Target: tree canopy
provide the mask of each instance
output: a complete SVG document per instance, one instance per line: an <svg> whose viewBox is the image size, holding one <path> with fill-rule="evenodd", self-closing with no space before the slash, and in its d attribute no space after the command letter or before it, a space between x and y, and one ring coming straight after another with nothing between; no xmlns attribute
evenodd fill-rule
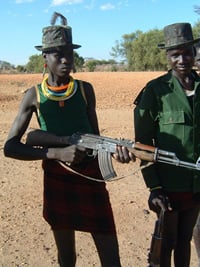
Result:
<svg viewBox="0 0 200 267"><path fill-rule="evenodd" d="M121 58L127 65L127 69L130 71L147 71L151 70L152 71L167 70L167 60L165 54L165 50L162 50L157 47L158 44L163 42L164 37L163 34L163 30L154 29L147 32L143 32L138 30L132 33L123 35L121 41L116 41L116 45L112 49L110 54L115 58ZM200 37L200 20L193 27L193 33L195 39Z"/></svg>

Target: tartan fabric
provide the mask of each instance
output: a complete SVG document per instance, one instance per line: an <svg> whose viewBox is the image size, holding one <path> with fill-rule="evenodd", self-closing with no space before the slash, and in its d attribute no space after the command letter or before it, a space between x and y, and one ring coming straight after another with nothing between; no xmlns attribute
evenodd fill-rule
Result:
<svg viewBox="0 0 200 267"><path fill-rule="evenodd" d="M44 198L43 215L45 219L50 225L53 230L70 229L88 232L94 232L112 234L116 233L113 215L108 193L105 182L98 182L86 179L65 169L58 162L51 160L43 160L44 178ZM75 169L80 173L103 180L103 179L100 173L97 160L91 160L80 165Z"/></svg>

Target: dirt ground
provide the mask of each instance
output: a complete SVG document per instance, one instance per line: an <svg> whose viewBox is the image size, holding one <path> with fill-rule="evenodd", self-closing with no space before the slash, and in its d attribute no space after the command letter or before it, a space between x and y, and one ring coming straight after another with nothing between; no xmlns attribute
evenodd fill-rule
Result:
<svg viewBox="0 0 200 267"><path fill-rule="evenodd" d="M41 161L28 162L15 160L3 157L3 146L10 126L15 117L21 99L23 95L24 90L35 84L41 82L42 75L31 75L27 74L21 75L10 75L0 74L0 163L0 198L1 204L0 213L1 217L0 226L0 267L57 267L56 250L52 235L50 228L42 217L42 200L43 186L41 166ZM127 177L111 182L107 182L107 187L109 191L115 218L119 242L121 261L123 267L143 267L147 266L147 257L154 225L155 215L148 210L147 201L149 192L144 183L139 170L139 162L127 164L118 164L114 163L119 178L124 175ZM145 84L149 80L162 74L158 72L117 72L101 73L75 73L74 77L88 81L94 85L97 103L97 111L100 127L101 135L117 138L123 137L129 139L134 139L133 124L133 101L138 92ZM88 233L76 232L77 267L89 267L100 266L99 260L91 237ZM197 267L197 258L193 242L192 246L191 267ZM37 126L35 118L33 118L31 125Z"/></svg>

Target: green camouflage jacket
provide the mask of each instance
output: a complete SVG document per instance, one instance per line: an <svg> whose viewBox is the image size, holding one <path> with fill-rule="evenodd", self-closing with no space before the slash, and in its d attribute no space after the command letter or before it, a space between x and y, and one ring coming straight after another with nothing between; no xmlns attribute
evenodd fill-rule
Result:
<svg viewBox="0 0 200 267"><path fill-rule="evenodd" d="M161 149L175 152L177 156L180 160L195 163L200 155L200 78L195 71L192 72L195 79L195 94L192 100L192 104L190 104L185 93L176 78L170 72L153 80L148 83L138 96L135 101L136 106L134 112L135 140L144 144L153 145ZM152 188L161 185L166 191L177 192L200 192L200 171L188 169L162 163L154 163L156 164L143 166L142 171L145 182L148 188Z"/></svg>

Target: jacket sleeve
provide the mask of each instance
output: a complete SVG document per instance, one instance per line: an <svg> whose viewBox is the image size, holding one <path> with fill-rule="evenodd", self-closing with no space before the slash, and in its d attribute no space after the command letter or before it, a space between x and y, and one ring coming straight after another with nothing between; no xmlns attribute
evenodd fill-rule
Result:
<svg viewBox="0 0 200 267"><path fill-rule="evenodd" d="M139 95L139 99L137 98L135 102L136 106L134 110L134 123L135 137L135 141L148 145L155 145L154 142L157 124L158 116L158 107L155 94L151 87L146 86ZM156 170L157 163L151 164L147 164L149 163L141 160L141 171L145 182L147 187L152 188L160 186L159 177Z"/></svg>

